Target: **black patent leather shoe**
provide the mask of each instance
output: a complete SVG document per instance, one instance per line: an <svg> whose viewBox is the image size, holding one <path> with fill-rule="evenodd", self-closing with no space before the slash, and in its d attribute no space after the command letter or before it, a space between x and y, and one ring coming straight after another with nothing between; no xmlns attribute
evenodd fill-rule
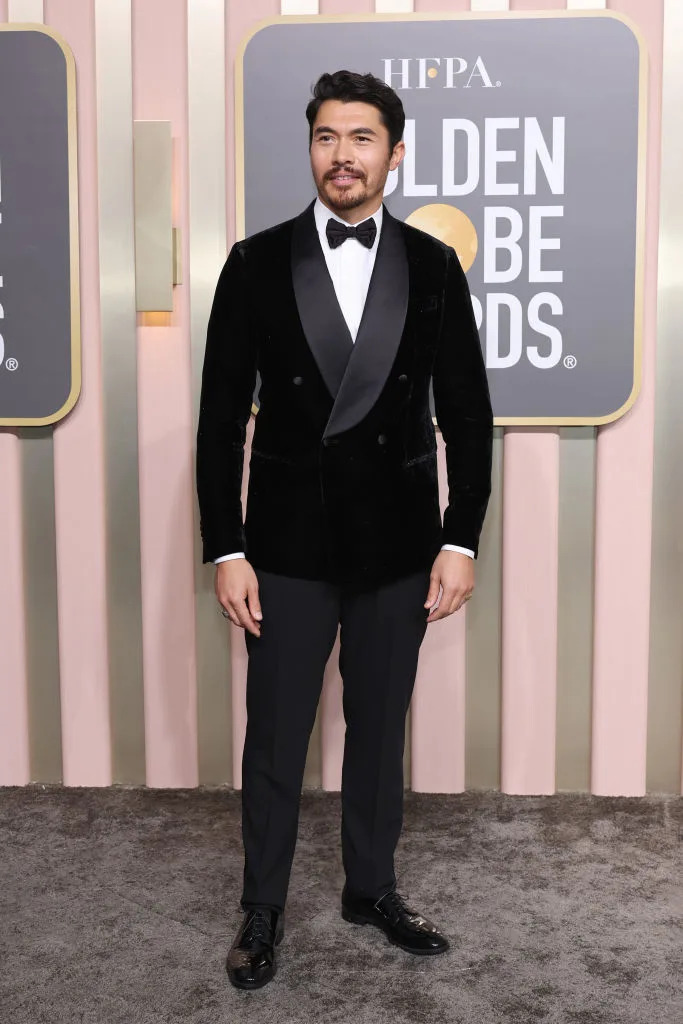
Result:
<svg viewBox="0 0 683 1024"><path fill-rule="evenodd" d="M429 919L407 906L404 896L395 890L390 891L375 902L370 898L353 896L345 885L342 895L342 916L345 920L355 924L372 924L384 931L390 942L411 953L421 955L433 955L445 952L450 948L449 941Z"/></svg>
<svg viewBox="0 0 683 1024"><path fill-rule="evenodd" d="M280 943L284 935L284 912L279 912L267 907L256 907L246 911L241 925L227 955L226 969L233 986L244 989L257 989L268 983L276 973L276 964L274 947Z"/></svg>

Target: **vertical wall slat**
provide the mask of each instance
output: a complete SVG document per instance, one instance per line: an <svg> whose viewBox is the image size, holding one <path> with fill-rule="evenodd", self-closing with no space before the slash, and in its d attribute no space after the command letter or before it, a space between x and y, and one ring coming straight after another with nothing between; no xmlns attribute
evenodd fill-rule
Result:
<svg viewBox="0 0 683 1024"><path fill-rule="evenodd" d="M559 440L557 431L544 431L533 428L506 428L504 434L503 526L501 788L506 792L525 794L553 792L555 787L555 735L557 656L558 514L559 466ZM509 9L508 0L472 0L472 11L503 11Z"/></svg>
<svg viewBox="0 0 683 1024"><path fill-rule="evenodd" d="M53 429L52 425L43 427L21 427L18 431L21 456L24 579L25 583L25 611L31 780L55 783L62 782L62 761L60 689L55 521Z"/></svg>
<svg viewBox="0 0 683 1024"><path fill-rule="evenodd" d="M591 737L594 565L595 551L595 427L576 426L560 428L558 594L558 633L556 790L588 791L590 787L590 759Z"/></svg>
<svg viewBox="0 0 683 1024"><path fill-rule="evenodd" d="M0 480L2 484L2 499L0 503L0 631L0 747L0 786L24 785L30 781L29 728L25 618L23 551L23 531L19 442L15 433L5 428L0 428Z"/></svg>
<svg viewBox="0 0 683 1024"><path fill-rule="evenodd" d="M471 12L489 12L494 11L503 12L509 10L509 0L471 0L470 6Z"/></svg>
<svg viewBox="0 0 683 1024"><path fill-rule="evenodd" d="M146 780L150 787L191 787L198 784L197 709L193 577L193 519L192 404L186 276L173 290L173 312L139 314L138 341L138 373L142 603L144 672ZM181 227L182 267L187 267L187 108L187 33L185 0L149 0L133 5L133 115L136 121L169 120L171 127L173 224ZM164 62L154 60L160 23L164 23Z"/></svg>
<svg viewBox="0 0 683 1024"><path fill-rule="evenodd" d="M105 0L95 0L95 33L98 109L98 153L100 290L104 392L107 525L107 592L113 781L143 785L145 773L139 493L138 475L137 344L135 297L133 199L131 0L112 4Z"/></svg>
<svg viewBox="0 0 683 1024"><path fill-rule="evenodd" d="M235 138L235 57L242 38L258 21L271 17L276 17L280 12L278 0L256 0L247 7L233 0L229 0L227 9L226 116L227 149L225 166L227 230L228 249L236 237L236 171L234 142ZM241 788L241 765L246 725L246 689L247 655L243 630L231 624L229 630L231 646L233 783L236 788ZM243 478L242 499L244 510L248 483L248 467L254 423L252 416L248 426L245 450L245 470Z"/></svg>
<svg viewBox="0 0 683 1024"><path fill-rule="evenodd" d="M503 603L502 788L503 792L521 794L542 794L555 790L555 704L557 661L557 614L559 475L559 432L531 427L506 429L504 438L503 535Z"/></svg>
<svg viewBox="0 0 683 1024"><path fill-rule="evenodd" d="M634 17L650 54L649 97L643 97L648 124L646 186L642 199L648 214L645 238L644 314L642 384L638 400L624 417L599 429L597 447L595 626L592 757L592 791L601 795L641 795L645 792L649 642L649 594L650 584L655 351L659 182L658 169L660 142L662 16L660 4L643 5L632 0L614 0L610 9Z"/></svg>
<svg viewBox="0 0 683 1024"><path fill-rule="evenodd" d="M540 9L547 10L564 10L567 6L564 0L510 0L510 11L531 11Z"/></svg>
<svg viewBox="0 0 683 1024"><path fill-rule="evenodd" d="M64 784L78 786L107 786L112 782L108 663L103 398L99 288L97 162L97 105L94 36L94 6L92 0L46 0L46 17L50 25L64 37L74 54L76 66L78 153L79 257L81 309L82 391L72 412L54 427L55 505L60 675L61 681L61 730Z"/></svg>
<svg viewBox="0 0 683 1024"><path fill-rule="evenodd" d="M592 693L594 597L596 440L598 428L590 427L560 428L560 523L558 589L558 652L556 788L560 790L590 790L590 768ZM606 0L592 0L593 9L605 9ZM572 0L567 0L567 10L582 9ZM546 0L545 9L550 8L550 1Z"/></svg>
<svg viewBox="0 0 683 1024"><path fill-rule="evenodd" d="M28 680L25 620L25 600L23 522L20 443L16 430L3 427L0 431L0 486L2 490L0 505L0 674L2 678L0 689L0 785L26 785L31 779L29 735ZM0 0L0 19L5 23L8 19L8 0Z"/></svg>
<svg viewBox="0 0 683 1024"><path fill-rule="evenodd" d="M463 608L458 612L429 624L420 652L411 710L411 788L419 793L432 791L450 793L463 791L465 783L465 689L466 661L465 638L467 610ZM448 499L445 447L442 434L437 432L437 455L440 507L443 514Z"/></svg>
<svg viewBox="0 0 683 1024"><path fill-rule="evenodd" d="M502 583L503 465L503 427L494 427L492 471L492 488L481 538L475 570L475 594L466 609L466 682L465 719L465 788L499 789L501 780L501 765Z"/></svg>
<svg viewBox="0 0 683 1024"><path fill-rule="evenodd" d="M683 276L680 271L683 248L683 136L679 128L683 103L683 6L675 0L665 0L663 70L661 200L659 249L657 361L654 460L653 527L647 759L647 789L651 792L676 792L683 788L682 767L683 689L683 633L681 626L683 603L683 474L681 470L681 442L683 438L683 361L679 335L683 320Z"/></svg>
<svg viewBox="0 0 683 1024"><path fill-rule="evenodd" d="M466 637L467 609L463 608L458 613L428 625L420 651L413 695L408 722L408 735L410 755L410 787L417 791L460 792L465 786L465 735ZM437 437L437 458L440 506L443 513L447 501L447 486L444 441L439 431ZM377 1L376 13L409 13L414 10L414 4L389 4Z"/></svg>
<svg viewBox="0 0 683 1024"><path fill-rule="evenodd" d="M62 778L59 682L59 658L57 616L57 578L55 544L53 425L41 427L22 427L18 431L21 472L25 618L30 765L31 779L58 783ZM44 20L43 0L9 0L8 22L42 24Z"/></svg>
<svg viewBox="0 0 683 1024"><path fill-rule="evenodd" d="M201 4L187 4L188 49L189 229L189 263L187 273L189 281L192 365L193 419L193 439L196 431L207 323L218 277L226 256L226 183L225 179L226 135L225 97L229 73L225 58L225 0L212 0ZM232 738L231 734L229 636L226 620L220 615L213 586L213 567L202 565L197 498L193 487L195 518L194 536L196 657L197 661L197 720L200 784L218 784L232 781Z"/></svg>
<svg viewBox="0 0 683 1024"><path fill-rule="evenodd" d="M418 783L422 763L428 765L433 753L433 728L446 735L439 740L439 775L447 771L443 751L450 751L451 766L448 772L452 787L454 778L464 778L455 788L498 788L500 784L501 682L502 522L503 430L497 426L494 430L492 488L475 567L475 593L470 603L457 614L464 619L464 722L458 722L450 715L439 719L438 699L432 699L432 713L426 718L422 713L422 682L417 690L412 707L417 710L413 717L413 756L417 765ZM432 685L432 680L441 676L446 680L451 674L451 660L463 657L454 637L433 663L426 686ZM429 13L461 13L470 11L469 0L416 0L415 11ZM431 638L428 633L420 660L428 664ZM447 489L446 475L443 470L440 475L440 492L445 496ZM427 789L432 769L422 780ZM451 747L455 727L458 747ZM458 703L459 715L463 713L463 700ZM442 777L441 787L448 781Z"/></svg>

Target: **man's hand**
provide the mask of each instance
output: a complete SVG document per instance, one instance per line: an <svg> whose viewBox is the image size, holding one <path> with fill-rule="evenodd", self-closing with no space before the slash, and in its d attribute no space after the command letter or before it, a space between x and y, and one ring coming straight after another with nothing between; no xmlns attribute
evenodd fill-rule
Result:
<svg viewBox="0 0 683 1024"><path fill-rule="evenodd" d="M262 615L258 593L258 581L253 568L246 558L236 558L217 563L215 578L215 591L219 602L226 611L230 619L234 624L247 629L254 635L260 637L260 622Z"/></svg>
<svg viewBox="0 0 683 1024"><path fill-rule="evenodd" d="M474 587L474 560L468 555L456 551L442 550L434 561L430 575L430 585L424 607L431 608L437 600L441 585L443 592L438 607L426 618L428 623L447 616L458 610L472 594Z"/></svg>

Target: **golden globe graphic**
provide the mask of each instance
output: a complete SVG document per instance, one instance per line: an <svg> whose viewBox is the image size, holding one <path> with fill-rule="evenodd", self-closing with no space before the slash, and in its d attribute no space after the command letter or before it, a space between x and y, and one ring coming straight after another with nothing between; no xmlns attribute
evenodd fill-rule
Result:
<svg viewBox="0 0 683 1024"><path fill-rule="evenodd" d="M558 12L519 12L508 18L444 16L301 19L296 25L277 19L261 25L243 41L237 68L237 224L241 238L293 217L312 202L310 157L303 105L322 71L341 68L372 73L394 89L403 104L405 157L387 178L383 196L390 215L452 246L466 272L497 424L601 424L618 418L634 403L641 380L643 257L642 155L645 151L645 118L638 113L646 85L646 59L637 36L619 14Z"/></svg>
<svg viewBox="0 0 683 1024"><path fill-rule="evenodd" d="M478 237L474 225L468 216L456 207L449 204L436 203L422 206L413 211L405 220L406 223L430 234L455 249L463 270L467 272L475 260L478 249Z"/></svg>

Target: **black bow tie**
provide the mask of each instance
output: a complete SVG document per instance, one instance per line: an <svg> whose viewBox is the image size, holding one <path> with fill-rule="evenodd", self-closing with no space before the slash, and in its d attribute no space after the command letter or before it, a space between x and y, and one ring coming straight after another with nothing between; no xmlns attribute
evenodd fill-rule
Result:
<svg viewBox="0 0 683 1024"><path fill-rule="evenodd" d="M375 219L371 217L356 226L344 224L333 218L328 219L326 227L326 234L329 245L333 250L349 238L356 238L363 245L369 249L373 246L376 236L377 229Z"/></svg>

